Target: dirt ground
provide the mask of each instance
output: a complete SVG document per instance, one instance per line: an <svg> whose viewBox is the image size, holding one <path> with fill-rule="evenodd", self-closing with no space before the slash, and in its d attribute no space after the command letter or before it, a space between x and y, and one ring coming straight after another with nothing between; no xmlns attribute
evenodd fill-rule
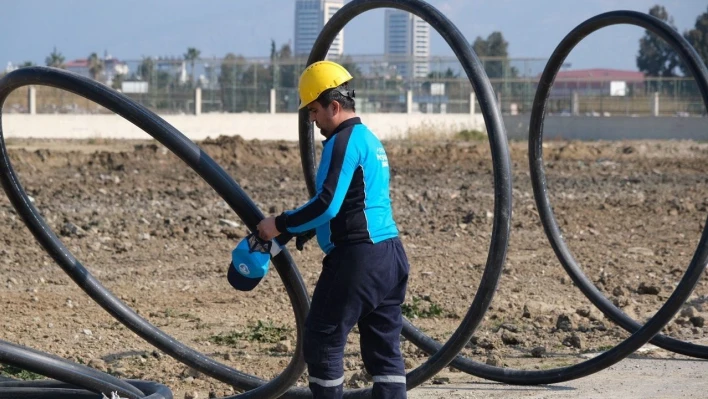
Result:
<svg viewBox="0 0 708 399"><path fill-rule="evenodd" d="M410 391L408 395L408 399L505 399L509 398L540 399L591 399L624 398L650 399L703 398L708 385L705 381L705 376L708 371L708 364L703 360L666 358L654 355L650 357L633 355L607 369L583 378L550 385L512 386L488 381L460 373L441 373L451 381L441 384L427 384Z"/></svg>
<svg viewBox="0 0 708 399"><path fill-rule="evenodd" d="M13 164L26 190L60 238L97 279L150 322L191 347L238 369L270 380L289 362L294 346L294 318L278 274L272 271L252 293L235 292L224 279L232 248L247 232L237 215L195 174L157 142L11 140L8 144ZM594 284L629 315L645 321L665 302L691 259L705 222L708 203L705 169L708 144L688 141L624 142L552 142L544 144L549 191L558 219L571 249ZM493 201L491 162L488 142L391 142L386 143L391 167L394 212L412 267L405 312L425 332L442 341L449 337L472 301L486 261L491 231ZM82 292L40 248L3 194L0 198L0 266L1 338L104 370L121 377L151 380L169 385L177 398L234 395L232 387L195 372L156 350L113 319ZM515 367L541 369L577 363L587 354L603 351L629 336L597 311L572 283L556 259L542 229L533 198L525 142L511 142L514 196L511 240L506 265L491 308L464 354L480 361ZM278 213L307 201L296 142L251 141L222 137L199 144L234 177L265 213ZM682 311L665 329L666 334L685 340L708 343L704 319L708 314L706 281L701 281ZM310 293L317 279L322 255L313 241L301 252L290 249ZM355 331L350 337L345 363L347 387L367 385ZM471 377L447 369L427 386L468 381ZM402 344L409 369L422 363L427 357L408 342ZM642 357L674 357L663 351L645 351ZM4 368L4 374L16 376L18 371Z"/></svg>

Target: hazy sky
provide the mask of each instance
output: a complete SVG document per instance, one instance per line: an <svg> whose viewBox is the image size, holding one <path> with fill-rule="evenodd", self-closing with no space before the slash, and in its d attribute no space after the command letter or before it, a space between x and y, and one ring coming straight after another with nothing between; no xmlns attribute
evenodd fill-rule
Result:
<svg viewBox="0 0 708 399"><path fill-rule="evenodd" d="M139 59L143 56L181 56L188 46L200 48L202 57L222 57L229 52L250 56L268 56L271 38L279 45L292 41L294 30L294 0L128 0L116 1L94 0L0 0L0 70L4 69L8 62L32 61L41 65L54 46L69 60L87 57L92 51L101 54L106 50L115 57L126 60ZM574 27L586 19L606 11L625 9L647 12L656 3L666 7L680 32L694 27L697 16L708 9L705 0L429 0L431 4L446 14L471 42L478 36L485 37L494 30L501 31L508 42L510 57L547 58L561 39ZM635 70L638 41L645 31L633 26L606 28L588 37L568 57L573 69L603 67ZM379 54L383 52L383 10L374 10L358 16L345 29L345 54ZM431 34L431 54L436 55L452 55L450 48L434 30Z"/></svg>

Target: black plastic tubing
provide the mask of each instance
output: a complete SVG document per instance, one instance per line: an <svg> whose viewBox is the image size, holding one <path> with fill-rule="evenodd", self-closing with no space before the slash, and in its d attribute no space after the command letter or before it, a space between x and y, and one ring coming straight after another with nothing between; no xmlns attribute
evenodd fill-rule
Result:
<svg viewBox="0 0 708 399"><path fill-rule="evenodd" d="M555 77L567 55L582 38L602 27L619 24L630 24L645 28L664 39L680 56L684 63L690 70L700 91L704 104L708 109L708 70L695 50L685 38L665 23L649 15L631 11L618 11L599 15L585 22L570 33L559 45L548 62L542 76L532 109L529 136L529 162L534 195L541 220L546 234L557 257L574 282L591 302L613 321L629 332L634 332L640 329L641 325L629 317L604 296L585 275L575 259L563 238L562 234L554 215L548 194L542 149L543 137L542 132L547 100ZM659 334L649 342L667 350L690 356L708 359L708 346L699 345L685 342Z"/></svg>
<svg viewBox="0 0 708 399"><path fill-rule="evenodd" d="M501 114L490 82L481 63L463 35L450 20L428 3L418 0L353 0L340 9L326 24L315 43L308 59L308 65L324 59L333 40L349 21L363 12L379 8L394 8L410 12L425 20L446 40L461 63L476 93L487 129L493 164L494 190L494 214L493 227L486 266L474 299L466 315L445 345L438 346L430 358L422 365L407 374L407 386L409 390L430 378L447 365L464 347L481 321L493 298L508 249L512 198L511 167L508 144ZM313 128L306 109L299 112L299 129L300 147L303 170L310 195L315 195L315 162ZM414 333L422 334L405 319L403 334L409 340ZM345 397L368 397L368 390L345 391Z"/></svg>
<svg viewBox="0 0 708 399"><path fill-rule="evenodd" d="M683 38L662 21L645 14L629 11L616 11L598 15L585 21L569 33L558 46L551 57L542 75L533 105L530 128L529 153L535 195L546 233L560 259L572 258L560 235L560 231L554 218L546 192L546 183L543 168L541 134L546 103L554 78L566 56L578 42L591 33L605 26L620 24L631 24L641 26L658 34L679 50L699 83L705 102L706 96L706 72L693 50ZM558 383L583 377L602 370L618 362L648 342L673 317L690 295L708 262L708 235L704 229L698 246L685 274L669 299L644 327L636 324L631 330L634 334L610 350L590 360L569 367L537 371L517 370L490 366L459 356L450 364L457 369L479 377L509 384L525 385ZM417 330L410 340L427 352L432 353L441 345ZM568 271L570 264L564 261L563 265ZM581 287L581 280L573 279ZM577 265L573 262L572 267L578 269Z"/></svg>
<svg viewBox="0 0 708 399"><path fill-rule="evenodd" d="M297 381L305 368L302 352L302 327L309 308L309 298L301 277L287 249L280 252L272 261L283 282L292 304L297 325L297 342L294 356L281 374L268 382L226 366L186 346L149 323L99 283L63 244L47 224L28 197L11 165L0 123L0 178L3 188L19 215L42 247L74 281L86 293L116 319L146 341L177 360L218 380L249 391L237 396L245 398L276 398ZM251 231L255 231L256 225L264 216L240 187L218 164L194 143L172 126L151 111L121 94L93 80L59 69L44 67L30 67L16 70L0 79L0 110L10 92L24 85L45 85L67 90L97 103L121 116L146 132L174 153L206 181L236 213Z"/></svg>
<svg viewBox="0 0 708 399"><path fill-rule="evenodd" d="M0 340L0 363L7 364L80 387L98 393L110 394L110 392L116 392L122 397L133 399L142 398L146 396L143 392L134 386L109 374L47 354L25 347ZM4 385L0 384L0 395L2 394Z"/></svg>
<svg viewBox="0 0 708 399"><path fill-rule="evenodd" d="M25 381L13 380L0 380L0 399L102 399L103 395L83 389L79 386L48 380ZM173 395L169 388L164 385L152 382L136 380L125 380L145 393L144 399L173 399ZM106 397L111 397L110 392L106 392Z"/></svg>

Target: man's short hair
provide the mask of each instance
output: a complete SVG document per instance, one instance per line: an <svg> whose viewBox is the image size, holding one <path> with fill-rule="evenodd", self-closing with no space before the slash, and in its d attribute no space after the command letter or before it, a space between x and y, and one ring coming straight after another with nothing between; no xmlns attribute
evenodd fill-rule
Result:
<svg viewBox="0 0 708 399"><path fill-rule="evenodd" d="M325 91L315 100L318 102L324 107L328 107L333 101L337 101L343 109L348 110L355 111L354 91L349 89L347 82L337 87Z"/></svg>

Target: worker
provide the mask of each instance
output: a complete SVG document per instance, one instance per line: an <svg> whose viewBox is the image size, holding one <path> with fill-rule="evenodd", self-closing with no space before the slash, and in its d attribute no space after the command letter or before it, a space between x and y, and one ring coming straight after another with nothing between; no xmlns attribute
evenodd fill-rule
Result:
<svg viewBox="0 0 708 399"><path fill-rule="evenodd" d="M365 368L373 380L372 398L400 399L406 397L406 380L404 364L400 349L400 334L402 327L401 305L405 299L409 270L409 264L394 220L389 192L390 170L387 154L381 142L356 115L354 90L348 84L354 78L345 68L333 61L314 62L303 71L299 83L300 109L307 108L310 122L314 122L325 139L316 178L316 193L312 199L300 207L264 219L256 226L259 237L266 241L285 233L298 235L315 229L318 243L325 254L320 275L313 294L310 311L306 319L303 350L309 373L309 386L314 398L341 398L343 394L343 356L348 334L356 324L360 334L360 348Z"/></svg>

